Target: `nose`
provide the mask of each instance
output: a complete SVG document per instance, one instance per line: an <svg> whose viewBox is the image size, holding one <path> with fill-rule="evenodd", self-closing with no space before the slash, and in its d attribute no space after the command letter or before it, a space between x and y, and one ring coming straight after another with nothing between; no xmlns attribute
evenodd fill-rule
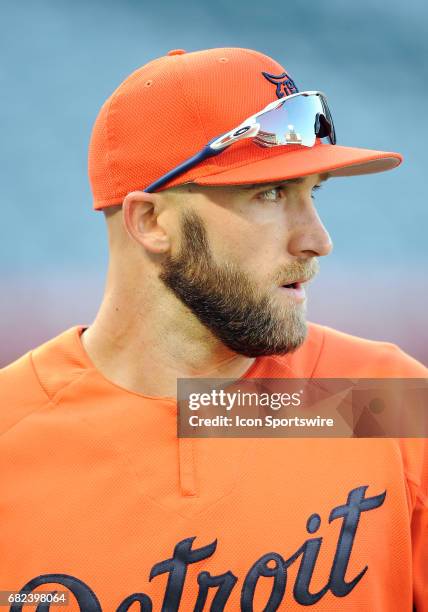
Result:
<svg viewBox="0 0 428 612"><path fill-rule="evenodd" d="M288 252L296 257L303 258L326 256L332 252L333 244L329 234L322 222L311 200L309 204L302 210L298 213L289 229Z"/></svg>

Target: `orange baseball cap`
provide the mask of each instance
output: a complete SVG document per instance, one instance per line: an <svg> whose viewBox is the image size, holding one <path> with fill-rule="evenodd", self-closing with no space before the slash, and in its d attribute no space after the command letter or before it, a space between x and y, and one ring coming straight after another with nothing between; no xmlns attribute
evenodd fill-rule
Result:
<svg viewBox="0 0 428 612"><path fill-rule="evenodd" d="M212 139L225 133L278 98L298 92L297 86L287 71L273 59L254 50L238 48L219 48L188 53L180 49L171 51L165 56L152 61L133 72L113 93L103 105L94 125L89 148L89 176L96 210L122 202L127 193L145 188L178 165L197 153ZM347 147L323 143L318 139L313 148L294 145L261 148L248 139L233 144L218 155L205 160L169 182L166 187L192 182L202 185L223 185L263 183L326 172L333 176L348 176L385 171L398 166L403 159L399 153Z"/></svg>

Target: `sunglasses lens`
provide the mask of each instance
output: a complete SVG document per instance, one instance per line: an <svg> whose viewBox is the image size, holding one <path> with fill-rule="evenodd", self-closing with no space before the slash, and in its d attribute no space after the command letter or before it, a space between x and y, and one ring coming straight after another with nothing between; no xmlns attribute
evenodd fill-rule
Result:
<svg viewBox="0 0 428 612"><path fill-rule="evenodd" d="M333 144L335 143L333 122L325 98L319 94L300 95L284 100L282 104L276 108L260 114L256 119L261 128L254 141L261 146L273 146L291 144L296 144L311 147L315 144L316 137Z"/></svg>
<svg viewBox="0 0 428 612"><path fill-rule="evenodd" d="M326 100L324 96L320 95L319 97L322 104L325 118L327 121L330 128L330 132L328 136L329 142L333 145L337 143L335 130L332 116Z"/></svg>

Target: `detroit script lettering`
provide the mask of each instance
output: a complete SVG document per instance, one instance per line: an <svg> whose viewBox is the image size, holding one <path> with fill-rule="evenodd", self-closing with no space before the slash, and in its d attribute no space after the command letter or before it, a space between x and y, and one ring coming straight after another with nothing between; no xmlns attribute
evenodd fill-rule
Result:
<svg viewBox="0 0 428 612"><path fill-rule="evenodd" d="M326 585L316 593L310 592L310 583L322 543L322 537L309 538L288 560L276 552L268 552L253 563L242 583L240 602L241 611L252 612L256 587L260 579L270 579L272 583L270 595L263 609L267 612L274 612L287 597L304 606L315 605L329 590L337 597L346 597L363 578L368 569L367 564L348 582L344 581L361 513L375 509L382 505L386 496L386 491L372 497L364 497L368 486L361 486L349 492L346 504L335 507L329 515L329 523L339 518L343 519L329 579ZM198 548L193 548L195 536L184 539L176 544L172 557L155 564L152 568L149 577L150 581L163 574L169 574L161 610L165 612L175 612L179 609L188 566L202 561L214 555L217 547L217 540ZM53 583L66 587L73 595L83 612L102 612L102 607L94 591L77 577L64 574L44 574L32 579L21 588L21 593L29 593L44 584ZM220 575L212 576L208 571L201 571L197 576L198 591L194 612L203 612L209 589L217 589L210 608L211 612L221 612L225 607L238 579L230 570ZM152 612L153 604L149 596L143 593L133 593L119 604L116 612L126 612L134 602L139 602L141 612ZM301 557L301 561L293 589L287 592L287 569ZM321 517L316 512L307 519L306 529L309 534L314 534L321 526ZM10 612L22 612L23 603L10 606ZM43 611L48 612L51 605L44 604Z"/></svg>

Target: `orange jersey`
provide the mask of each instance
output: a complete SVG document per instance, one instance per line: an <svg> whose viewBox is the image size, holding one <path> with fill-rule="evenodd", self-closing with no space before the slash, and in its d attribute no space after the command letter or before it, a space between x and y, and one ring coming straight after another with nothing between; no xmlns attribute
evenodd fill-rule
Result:
<svg viewBox="0 0 428 612"><path fill-rule="evenodd" d="M83 328L75 327L24 356L0 372L0 526L0 590L67 591L70 603L55 610L112 611L260 611L313 609L318 612L349 611L403 612L428 612L428 448L425 439L347 439L177 438L177 405L174 399L150 397L125 390L104 378L92 365L79 339ZM427 377L428 369L392 344L362 339L311 323L306 341L294 354L257 358L245 376L253 378L323 378Z"/></svg>

